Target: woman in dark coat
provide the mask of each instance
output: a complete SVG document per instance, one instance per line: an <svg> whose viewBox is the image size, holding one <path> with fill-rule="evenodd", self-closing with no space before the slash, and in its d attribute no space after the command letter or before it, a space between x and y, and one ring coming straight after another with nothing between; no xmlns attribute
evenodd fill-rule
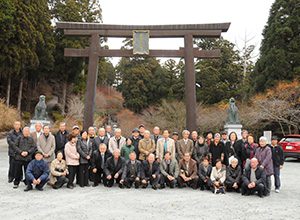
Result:
<svg viewBox="0 0 300 220"><path fill-rule="evenodd" d="M77 145L77 150L80 156L79 174L79 183L80 187L89 186L88 182L89 176L89 170L88 172L89 166L89 162L91 158L92 152L92 147L93 143L90 141L88 141L88 135L86 131L82 131L81 137L82 138L78 140Z"/></svg>
<svg viewBox="0 0 300 220"><path fill-rule="evenodd" d="M198 140L193 151L193 156L194 160L196 160L198 165L200 164L203 158L203 157L207 157L209 153L209 149L207 143L206 145L205 140L203 136L199 136Z"/></svg>
<svg viewBox="0 0 300 220"><path fill-rule="evenodd" d="M224 163L227 167L230 163L230 161L233 157L237 158L236 150L237 148L237 134L235 132L231 132L229 136L229 141L226 142L225 147ZM239 161L238 160L239 164L241 164L241 161ZM239 160L239 158L237 159Z"/></svg>
<svg viewBox="0 0 300 220"><path fill-rule="evenodd" d="M211 160L212 166L215 166L217 158L218 159L219 159L224 163L225 146L224 145L220 140L220 136L221 137L219 133L216 133L214 137L214 139L211 143L209 148L209 152L211 155Z"/></svg>

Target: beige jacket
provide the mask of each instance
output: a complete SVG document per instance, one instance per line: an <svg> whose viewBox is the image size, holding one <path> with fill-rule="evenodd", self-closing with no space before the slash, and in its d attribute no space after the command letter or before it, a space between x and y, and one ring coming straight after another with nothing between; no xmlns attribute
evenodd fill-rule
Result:
<svg viewBox="0 0 300 220"><path fill-rule="evenodd" d="M193 145L193 141L189 139L186 140L187 143L185 143L184 139L180 139L182 140L177 141L177 152L180 160L181 159L182 159L185 153L190 153L190 155L192 155L194 146Z"/></svg>
<svg viewBox="0 0 300 220"><path fill-rule="evenodd" d="M145 138L139 141L139 143L138 148L140 153L139 156L139 160L145 160L146 158L149 154L154 152L155 150L155 144L154 140L150 139L150 137L147 141Z"/></svg>
<svg viewBox="0 0 300 220"><path fill-rule="evenodd" d="M56 177L61 176L61 174L64 172L60 172L57 170L66 171L67 171L67 175L68 174L68 170L67 168L66 161L64 160L60 161L57 159L56 159L51 162L50 171L50 181L49 181L52 185L56 183L57 179Z"/></svg>
<svg viewBox="0 0 300 220"><path fill-rule="evenodd" d="M157 143L156 154L156 158L157 158L161 161L163 160L165 151L164 148L165 138L160 138L162 139L159 139ZM167 140L167 151L171 152L172 155L171 156L172 160L175 160L175 143L173 139L169 138Z"/></svg>
<svg viewBox="0 0 300 220"><path fill-rule="evenodd" d="M40 135L38 139L37 140L37 146L38 150L42 152L44 154L48 154L49 156L48 158L44 157L44 160L49 163L51 163L55 158L55 152L54 154L56 144L55 143L55 136L50 133L47 139L44 134Z"/></svg>
<svg viewBox="0 0 300 220"><path fill-rule="evenodd" d="M65 151L64 149L65 153L66 161L67 165L75 166L79 165L79 160L80 156L78 152L77 151L76 142L75 144L71 144L71 142L67 142L65 146Z"/></svg>

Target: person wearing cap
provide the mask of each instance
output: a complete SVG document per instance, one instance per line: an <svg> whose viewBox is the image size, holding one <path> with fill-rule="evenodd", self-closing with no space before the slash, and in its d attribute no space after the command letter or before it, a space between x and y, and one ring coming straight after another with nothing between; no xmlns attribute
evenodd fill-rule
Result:
<svg viewBox="0 0 300 220"><path fill-rule="evenodd" d="M40 151L36 151L35 154L35 159L30 162L26 170L26 177L27 187L23 190L25 191L29 191L33 189L32 185L34 185L37 190L42 191L43 191L43 186L48 182L49 178L49 167L46 161L43 160L43 153Z"/></svg>
<svg viewBox="0 0 300 220"><path fill-rule="evenodd" d="M55 158L55 150L56 146L54 134L53 136L50 131L50 127L47 125L46 124L43 128L43 132L39 137L37 140L37 149L41 152L43 153L43 159L48 163L49 169L51 164L51 163Z"/></svg>
<svg viewBox="0 0 300 220"><path fill-rule="evenodd" d="M259 166L265 170L266 176L266 182L264 194L265 196L269 196L271 191L271 177L274 173L272 155L272 151L268 144L267 143L267 138L263 136L259 138L259 146L256 151L255 156L257 159L259 163Z"/></svg>
<svg viewBox="0 0 300 220"><path fill-rule="evenodd" d="M14 184L13 188L18 188L19 184L22 179L23 175L23 171L22 169L23 167L25 171L26 170L29 163L32 160L34 152L37 150L36 144L33 139L30 135L30 128L28 127L24 127L22 133L22 135L18 137L17 141L11 146L13 146L13 150L15 153L14 161L15 159L15 165L14 170L15 168L14 177Z"/></svg>
<svg viewBox="0 0 300 220"><path fill-rule="evenodd" d="M138 128L139 129L139 133L140 139L143 139L144 137L144 133L146 129L144 125L145 124L140 124Z"/></svg>
<svg viewBox="0 0 300 220"><path fill-rule="evenodd" d="M278 144L278 137L276 136L272 136L271 144L272 154L273 163L275 188L275 192L278 193L280 192L281 181L280 180L280 169L284 168L283 167L284 161L284 156L282 147L279 145Z"/></svg>
<svg viewBox="0 0 300 220"><path fill-rule="evenodd" d="M211 160L212 166L215 166L216 164L216 160L219 159L224 163L225 148L223 143L220 140L221 137L219 133L216 133L213 140L210 145L209 148L209 152L211 155Z"/></svg>
<svg viewBox="0 0 300 220"><path fill-rule="evenodd" d="M164 155L167 151L171 152L172 161L173 160L177 159L175 157L176 148L175 150L175 143L173 139L169 138L169 132L168 130L164 130L163 134L163 138L159 139L157 143L156 152L156 157L158 160L158 162L162 161L164 157Z"/></svg>
<svg viewBox="0 0 300 220"><path fill-rule="evenodd" d="M72 135L78 137L76 138L80 138L80 129L78 125L74 125L72 128Z"/></svg>
<svg viewBox="0 0 300 220"><path fill-rule="evenodd" d="M228 136L226 131L223 131L221 134L221 142L225 145L226 144L228 140Z"/></svg>
<svg viewBox="0 0 300 220"><path fill-rule="evenodd" d="M189 139L190 132L187 130L183 130L182 135L183 138L177 142L177 150L178 158L179 160L183 159L183 157L185 153L189 153L191 156L194 150L194 146L193 141Z"/></svg>
<svg viewBox="0 0 300 220"><path fill-rule="evenodd" d="M116 128L115 131L115 135L109 139L109 143L108 148L111 153L114 152L115 149L117 149L121 150L126 144L126 138L122 136L122 132L120 128Z"/></svg>
<svg viewBox="0 0 300 220"><path fill-rule="evenodd" d="M138 128L134 128L132 131L132 134L130 138L132 142L133 147L134 145L135 152L137 156L138 159L139 157L139 153L140 155L139 148L139 143L142 138L141 139L140 133Z"/></svg>
<svg viewBox="0 0 300 220"><path fill-rule="evenodd" d="M146 160L146 159L150 153L151 154L154 153L155 149L155 142L150 137L150 131L146 130L144 133L144 138L141 140L140 140L138 148L139 150L139 160L142 161Z"/></svg>

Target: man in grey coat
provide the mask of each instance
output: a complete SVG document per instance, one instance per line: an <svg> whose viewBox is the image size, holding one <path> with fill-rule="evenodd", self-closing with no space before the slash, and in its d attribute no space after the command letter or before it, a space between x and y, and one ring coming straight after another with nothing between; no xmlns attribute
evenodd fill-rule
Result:
<svg viewBox="0 0 300 220"><path fill-rule="evenodd" d="M47 162L49 167L50 167L51 163L55 158L55 147L56 149L55 137L50 132L50 127L47 125L46 124L43 128L43 132L39 137L37 140L37 148L43 155L44 160Z"/></svg>
<svg viewBox="0 0 300 220"><path fill-rule="evenodd" d="M172 159L171 153L168 151L167 151L164 156L164 160L162 160L160 164L161 180L161 184L160 182L161 188L165 188L165 184L171 188L174 188L176 184L178 176L179 176L179 166L177 161L175 160L177 159Z"/></svg>

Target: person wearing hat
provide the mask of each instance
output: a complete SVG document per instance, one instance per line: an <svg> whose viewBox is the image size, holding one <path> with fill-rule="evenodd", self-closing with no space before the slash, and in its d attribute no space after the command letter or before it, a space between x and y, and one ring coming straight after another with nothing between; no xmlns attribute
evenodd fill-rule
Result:
<svg viewBox="0 0 300 220"><path fill-rule="evenodd" d="M43 187L47 182L49 179L49 168L47 162L43 160L43 153L40 151L36 151L35 154L35 159L30 162L26 170L26 177L27 187L23 190L25 191L29 191L33 189L32 185L34 185L37 190L42 191L43 191Z"/></svg>
<svg viewBox="0 0 300 220"><path fill-rule="evenodd" d="M145 125L144 124L140 124L138 128L139 129L139 133L140 139L143 139L144 137L144 133L146 129L145 130Z"/></svg>
<svg viewBox="0 0 300 220"><path fill-rule="evenodd" d="M78 137L79 139L80 135L80 129L78 125L74 125L72 128L72 135Z"/></svg>
<svg viewBox="0 0 300 220"><path fill-rule="evenodd" d="M279 193L280 188L281 184L280 177L280 169L284 168L283 167L284 161L284 156L282 147L279 145L278 144L278 137L276 136L272 136L271 144L272 154L273 164L274 172L275 188L275 192L278 193Z"/></svg>
<svg viewBox="0 0 300 220"><path fill-rule="evenodd" d="M142 138L141 139L140 133L138 128L135 128L132 130L132 134L130 138L132 142L133 147L134 145L134 150L137 156L138 159L139 157L139 143Z"/></svg>
<svg viewBox="0 0 300 220"><path fill-rule="evenodd" d="M228 140L228 136L226 131L223 131L221 134L221 142L225 145L226 144Z"/></svg>

